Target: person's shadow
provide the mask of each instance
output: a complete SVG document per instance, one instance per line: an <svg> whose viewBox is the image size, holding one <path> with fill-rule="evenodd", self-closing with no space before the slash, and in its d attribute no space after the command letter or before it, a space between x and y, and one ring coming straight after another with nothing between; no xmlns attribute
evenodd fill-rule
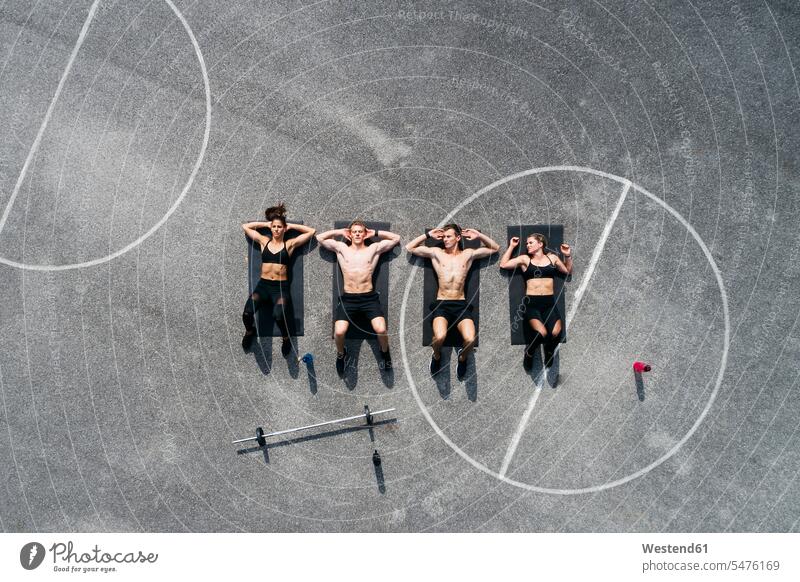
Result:
<svg viewBox="0 0 800 582"><path fill-rule="evenodd" d="M267 375L270 373L272 366L272 337L266 337L262 338L257 336L249 351L252 353L260 370L263 375Z"/></svg>
<svg viewBox="0 0 800 582"><path fill-rule="evenodd" d="M444 400L450 399L451 389L451 383L450 372L451 360L453 359L454 349L449 347L442 347L440 353L440 358L441 358L439 370L433 377L435 383L440 396Z"/></svg>
<svg viewBox="0 0 800 582"><path fill-rule="evenodd" d="M548 383L552 389L556 389L560 378L560 364L561 350L559 347L554 356L550 367L546 369L546 377ZM558 344L562 346L564 344Z"/></svg>
<svg viewBox="0 0 800 582"><path fill-rule="evenodd" d="M476 402L478 398L478 377L475 353L473 350L467 358L467 368L464 382L467 396L471 402Z"/></svg>
<svg viewBox="0 0 800 582"><path fill-rule="evenodd" d="M533 359L531 369L526 372L536 387L537 381L540 383L544 381L545 371L542 355L542 351L540 346L537 346L533 353Z"/></svg>

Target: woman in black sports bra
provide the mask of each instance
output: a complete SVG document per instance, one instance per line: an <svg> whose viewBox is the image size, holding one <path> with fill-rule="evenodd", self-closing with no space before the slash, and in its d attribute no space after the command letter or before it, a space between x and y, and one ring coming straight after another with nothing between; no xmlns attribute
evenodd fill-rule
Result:
<svg viewBox="0 0 800 582"><path fill-rule="evenodd" d="M251 222L241 225L247 236L259 245L262 250L261 278L245 306L242 318L246 331L242 340L242 348L248 350L256 336L255 313L267 300L272 304L273 316L282 334L282 352L285 357L290 353L291 349L287 319L287 310L289 299L288 262L293 252L311 239L315 234L316 230L304 225L285 223L286 206L282 203L266 210L266 222ZM285 233L289 230L298 230L300 235L285 241ZM265 236L255 229L269 227L272 236Z"/></svg>
<svg viewBox="0 0 800 582"><path fill-rule="evenodd" d="M572 271L572 253L570 245L561 243L560 250L564 258L563 263L555 253L546 252L547 240L543 234L535 233L526 238L526 253L512 259L511 256L519 243L519 237L513 237L500 262L500 268L513 270L520 266L526 285L526 306L525 319L534 331L534 340L524 351L523 365L527 371L531 368L534 354L539 344L544 344L545 366L549 367L561 335L562 321L554 296L554 277L560 273L568 276Z"/></svg>

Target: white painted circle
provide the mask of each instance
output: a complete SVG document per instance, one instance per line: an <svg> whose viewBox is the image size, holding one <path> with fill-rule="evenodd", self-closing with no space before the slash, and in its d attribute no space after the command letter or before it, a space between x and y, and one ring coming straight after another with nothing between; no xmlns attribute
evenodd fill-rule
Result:
<svg viewBox="0 0 800 582"><path fill-rule="evenodd" d="M192 185L204 158L210 136L212 104L211 99L210 83L203 55L195 36L184 16L170 0L164 0L180 21L188 35L190 39L200 66L205 94L206 109L204 133L201 148L190 175L180 194L162 218L145 233L124 247L103 257L79 263L59 265L45 265L21 263L0 256L0 263L22 269L40 271L59 271L89 267L110 261L128 252L143 242L158 230L171 216L182 202Z"/></svg>
<svg viewBox="0 0 800 582"><path fill-rule="evenodd" d="M551 166L530 169L507 176L481 189L466 199L443 219L438 226L448 223L456 213L476 199L492 190L509 182L527 176L552 172L577 172L590 174L606 178L631 187L660 205L680 222L695 239L709 263L716 278L721 295L724 324L723 346L720 366L714 387L702 412L689 430L669 451L652 463L637 471L619 479L590 487L571 489L559 489L535 486L515 480L492 470L468 455L453 442L449 438L436 423L422 401L411 373L405 341L405 316L412 283L419 267L413 266L404 291L401 308L399 330L401 352L404 370L415 399L423 415L436 433L450 448L476 468L506 483L531 491L563 495L571 495L598 492L618 486L644 475L660 465L674 455L680 448L695 432L706 416L718 394L726 368L730 341L730 325L728 300L721 274L708 248L699 235L684 217L662 199L625 178L583 166Z"/></svg>

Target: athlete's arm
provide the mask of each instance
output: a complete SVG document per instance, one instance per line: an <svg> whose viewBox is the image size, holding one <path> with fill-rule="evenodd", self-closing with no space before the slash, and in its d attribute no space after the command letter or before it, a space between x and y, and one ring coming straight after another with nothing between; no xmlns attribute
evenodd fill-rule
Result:
<svg viewBox="0 0 800 582"><path fill-rule="evenodd" d="M336 229L327 231L316 236L317 240L321 247L334 252L338 252L348 246L343 243L334 239L333 237L340 236L346 236L345 229Z"/></svg>
<svg viewBox="0 0 800 582"><path fill-rule="evenodd" d="M303 225L291 223L287 223L286 228L288 230L296 230L302 233L293 238L286 241L287 251L290 255L294 250L294 249L303 245L309 241L315 235L316 231L314 228Z"/></svg>
<svg viewBox="0 0 800 582"><path fill-rule="evenodd" d="M408 252L415 256L425 258L432 258L434 254L435 248L424 246L424 242L433 231L419 236L412 240L406 247L407 252ZM441 229L433 229L437 231Z"/></svg>
<svg viewBox="0 0 800 582"><path fill-rule="evenodd" d="M521 255L515 258L510 258L519 243L519 237L512 237L506 250L500 260L499 264L500 268L505 269L512 270L525 264L525 255Z"/></svg>
<svg viewBox="0 0 800 582"><path fill-rule="evenodd" d="M564 274L568 275L572 273L573 268L572 251L570 245L565 243L560 245L560 250L563 255L565 260L562 262L557 255L553 254L549 255L557 269Z"/></svg>
<svg viewBox="0 0 800 582"><path fill-rule="evenodd" d="M378 231L379 242L375 244L375 251L377 255L382 254L390 250L400 243L400 235L387 231ZM370 229L367 232L368 237L375 236L375 231Z"/></svg>
<svg viewBox="0 0 800 582"><path fill-rule="evenodd" d="M258 228L267 228L271 225L269 222L257 221L246 223L241 225L247 237L256 242L262 245L267 243L269 239L256 230Z"/></svg>
<svg viewBox="0 0 800 582"><path fill-rule="evenodd" d="M463 229L462 234L469 240L478 239L484 246L473 251L472 256L473 259L480 259L491 256L499 251L499 244L486 235L474 229Z"/></svg>

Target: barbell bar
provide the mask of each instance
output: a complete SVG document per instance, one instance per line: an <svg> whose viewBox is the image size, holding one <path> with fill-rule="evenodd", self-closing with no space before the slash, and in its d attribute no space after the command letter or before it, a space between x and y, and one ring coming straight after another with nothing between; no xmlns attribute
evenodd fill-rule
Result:
<svg viewBox="0 0 800 582"><path fill-rule="evenodd" d="M341 423L362 418L366 419L368 425L372 425L375 416L395 411L395 408L386 409L378 411L372 412L366 404L364 407L365 412L361 414L344 418L279 431L268 433L264 433L263 427L256 427L256 436L240 439L233 441L233 445L254 440L261 446L265 446L267 438L311 429L329 425Z"/></svg>

